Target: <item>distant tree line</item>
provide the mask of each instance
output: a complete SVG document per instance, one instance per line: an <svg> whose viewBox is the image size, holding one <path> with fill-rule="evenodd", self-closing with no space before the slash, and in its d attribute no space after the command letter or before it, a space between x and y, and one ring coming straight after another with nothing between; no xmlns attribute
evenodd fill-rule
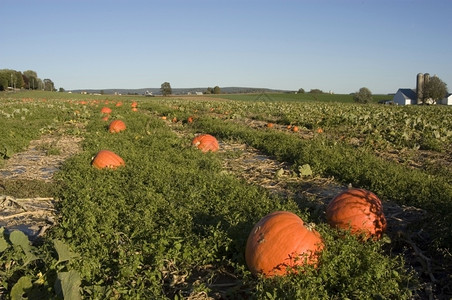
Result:
<svg viewBox="0 0 452 300"><path fill-rule="evenodd" d="M208 87L206 91L205 90L204 94L221 94L221 88L218 86L213 87L215 88Z"/></svg>
<svg viewBox="0 0 452 300"><path fill-rule="evenodd" d="M29 70L22 72L14 70L8 69L0 69L0 91L11 89L28 89L37 90L56 91L53 81L50 79L40 79L35 71Z"/></svg>

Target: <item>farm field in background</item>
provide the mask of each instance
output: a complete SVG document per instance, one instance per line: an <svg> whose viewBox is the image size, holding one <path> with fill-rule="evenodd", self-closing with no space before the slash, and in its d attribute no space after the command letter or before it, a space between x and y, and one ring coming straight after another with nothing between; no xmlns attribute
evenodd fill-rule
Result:
<svg viewBox="0 0 452 300"><path fill-rule="evenodd" d="M0 94L0 183L3 206L20 206L19 198L52 198L55 206L51 220L47 220L45 234L27 237L7 226L12 217L1 213L0 260L0 298L8 299L20 295L94 299L119 298L164 299L375 299L448 298L452 296L452 150L452 108L441 106L413 106L359 105L352 103L350 95L301 95L283 94L160 97L79 95L63 93L22 92ZM245 244L251 229L266 214L279 210L292 211L319 232L325 245L317 267L303 267L289 276L270 278L257 277L248 270L245 260ZM389 228L381 240L364 242L348 233L340 232L326 225L325 210L330 200L349 185L373 191L382 201ZM8 162L28 148L30 142L46 138L38 148L49 157L63 155L59 140L73 141L75 149L51 178L20 177L21 169L8 169ZM98 170L91 165L92 158L102 149L111 150L124 159L125 166L112 170ZM220 151L203 153L191 145L192 138L201 133L211 134L220 141ZM127 130L113 134L108 131L108 124L115 119L124 121ZM104 106L112 109L106 121L101 110Z"/></svg>
<svg viewBox="0 0 452 300"><path fill-rule="evenodd" d="M292 102L290 101L301 102L331 102L354 103L353 95L349 94L338 94L316 93L306 93L302 94L286 93L264 93L260 94L259 93L255 94L235 94L213 95L210 96L223 99L247 101L285 101ZM373 95L373 102L377 103L380 101L385 101L392 100L392 96L388 95Z"/></svg>

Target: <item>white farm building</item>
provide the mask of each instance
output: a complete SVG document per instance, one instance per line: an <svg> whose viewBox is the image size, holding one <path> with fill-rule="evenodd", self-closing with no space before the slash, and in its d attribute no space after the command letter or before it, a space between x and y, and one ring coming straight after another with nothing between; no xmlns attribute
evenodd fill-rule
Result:
<svg viewBox="0 0 452 300"><path fill-rule="evenodd" d="M409 88L404 89L400 88L394 96L393 99L393 103L397 105L406 105L417 104L417 97L416 90L414 89L407 89Z"/></svg>
<svg viewBox="0 0 452 300"><path fill-rule="evenodd" d="M393 98L393 103L397 105L410 105L419 104L418 101L419 98L422 98L423 92L424 83L429 82L429 73L424 74L420 73L417 76L416 89L404 88L400 88L396 93ZM452 94L448 94L444 99L437 101L437 104L452 105Z"/></svg>
<svg viewBox="0 0 452 300"><path fill-rule="evenodd" d="M452 94L448 94L445 98L439 101L438 104L447 105L452 105Z"/></svg>

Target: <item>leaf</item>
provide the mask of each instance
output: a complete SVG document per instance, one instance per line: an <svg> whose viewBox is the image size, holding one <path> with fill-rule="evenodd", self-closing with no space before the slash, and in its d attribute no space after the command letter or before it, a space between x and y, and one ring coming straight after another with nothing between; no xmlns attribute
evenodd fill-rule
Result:
<svg viewBox="0 0 452 300"><path fill-rule="evenodd" d="M55 282L55 289L58 296L62 297L66 300L76 300L81 299L80 289L81 281L80 275L76 270L71 270L68 272L61 272L57 274L57 279Z"/></svg>
<svg viewBox="0 0 452 300"><path fill-rule="evenodd" d="M37 258L31 251L31 246L28 238L22 231L16 230L12 232L11 231L9 238L9 239L13 245L20 246L26 255L25 265L26 265L32 261L36 260Z"/></svg>
<svg viewBox="0 0 452 300"><path fill-rule="evenodd" d="M9 239L13 245L19 246L26 252L31 250L31 246L28 238L22 231L16 230L10 233Z"/></svg>
<svg viewBox="0 0 452 300"><path fill-rule="evenodd" d="M8 244L5 238L4 237L4 228L2 227L0 227L0 252L1 252L5 251L8 247Z"/></svg>
<svg viewBox="0 0 452 300"><path fill-rule="evenodd" d="M54 246L57 252L58 256L58 263L71 260L73 258L75 258L79 256L78 254L71 251L68 246L61 241L55 239L54 241L53 239Z"/></svg>
<svg viewBox="0 0 452 300"><path fill-rule="evenodd" d="M306 176L311 176L313 174L311 168L309 164L305 164L301 166L298 169L299 172L301 177Z"/></svg>
<svg viewBox="0 0 452 300"><path fill-rule="evenodd" d="M26 299L22 296L27 293L27 291L31 289L32 285L32 283L31 278L30 278L26 276L22 276L14 285L11 290L11 292L10 296L12 300L19 300Z"/></svg>

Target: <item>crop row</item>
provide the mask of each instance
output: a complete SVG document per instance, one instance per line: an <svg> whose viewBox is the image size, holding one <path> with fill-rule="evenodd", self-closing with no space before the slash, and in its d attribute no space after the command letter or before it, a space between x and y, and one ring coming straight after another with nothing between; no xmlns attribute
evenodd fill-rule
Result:
<svg viewBox="0 0 452 300"><path fill-rule="evenodd" d="M313 220L304 204L271 194L257 186L247 184L232 174L223 172L221 161L227 153L203 153L191 147L191 140L196 132L211 133L221 139L237 139L283 159L299 163L291 151L300 147L298 139L281 134L255 130L232 124L200 114L193 123L179 123L182 135L175 134L160 116L174 114L181 120L196 112L191 106L175 108L172 103L159 99L140 102L138 112L132 112L129 106L116 107L114 102L107 103L90 101L86 103L59 101L37 105L35 111L47 112L59 108L60 121L55 121L55 126L67 124L82 125L83 129L75 133L84 136L83 151L66 162L56 177L59 218L58 225L50 231L42 246L31 249L39 259L28 262L26 253L17 247L9 247L1 253L0 266L16 266L1 274L5 287L9 292L20 278L29 278L34 290L47 295L54 293L54 270L81 278L77 282L84 297L94 299L117 298L137 298L160 299L207 295L214 297L235 298L278 299L286 297L293 299L388 298L409 298L416 289L416 279L399 256L391 256L385 249L391 249L391 242L387 237L378 242L370 241L363 243L348 234L344 236L325 225L322 219ZM275 210L293 211L307 222L314 221L324 240L325 246L318 269L308 268L304 272L285 277L268 279L253 276L247 269L244 257L245 243L251 228L263 216ZM110 149L124 158L125 166L114 170L99 170L91 166L91 159L100 149ZM101 119L100 109L105 104L112 108L111 119L121 119L128 125L126 130L115 135L108 132L106 122ZM72 254L67 263L54 266L55 247L63 248L56 241L61 241L78 256ZM308 152L320 162L310 161L312 167L321 170L321 156L331 153L314 153L319 149L332 148L328 141L317 140Z"/></svg>

